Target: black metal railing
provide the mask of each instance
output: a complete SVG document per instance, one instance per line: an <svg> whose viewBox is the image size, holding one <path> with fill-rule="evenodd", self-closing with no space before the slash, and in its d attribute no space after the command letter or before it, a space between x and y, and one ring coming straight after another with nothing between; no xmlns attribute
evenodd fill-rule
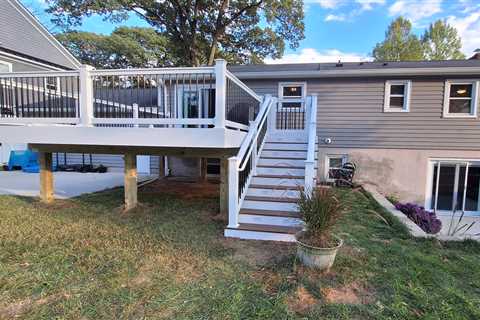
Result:
<svg viewBox="0 0 480 320"><path fill-rule="evenodd" d="M44 118L76 118L79 114L79 76L74 74L68 76L51 74L53 76L0 76L0 117L33 118L31 117Z"/></svg>
<svg viewBox="0 0 480 320"><path fill-rule="evenodd" d="M143 118L215 118L215 81L213 73L203 73L159 74L125 73L125 75L117 74L110 74L103 72L93 76L94 106L94 118L130 118L134 117Z"/></svg>
<svg viewBox="0 0 480 320"><path fill-rule="evenodd" d="M305 128L306 110L304 102L297 101L291 102L284 101L277 104L276 121L276 129L283 130L304 130Z"/></svg>
<svg viewBox="0 0 480 320"><path fill-rule="evenodd" d="M229 77L227 77L226 90L226 120L246 125L248 125L249 121L253 121L256 117L259 111L260 105L260 101L255 98L252 94L248 92Z"/></svg>

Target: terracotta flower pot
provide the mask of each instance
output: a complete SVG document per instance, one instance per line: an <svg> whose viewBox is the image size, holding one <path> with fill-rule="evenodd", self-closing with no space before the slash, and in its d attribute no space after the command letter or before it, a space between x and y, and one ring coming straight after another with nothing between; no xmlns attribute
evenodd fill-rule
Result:
<svg viewBox="0 0 480 320"><path fill-rule="evenodd" d="M337 245L333 247L329 248L320 248L311 246L302 242L298 240L303 235L303 231L296 235L297 251L297 255L300 260L305 266L322 270L327 270L331 268L333 264L338 250L343 244L343 240L335 236L333 237L337 240Z"/></svg>

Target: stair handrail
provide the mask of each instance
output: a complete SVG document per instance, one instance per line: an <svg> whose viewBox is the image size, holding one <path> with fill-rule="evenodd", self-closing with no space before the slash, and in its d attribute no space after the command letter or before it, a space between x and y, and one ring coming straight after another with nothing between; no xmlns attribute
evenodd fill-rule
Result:
<svg viewBox="0 0 480 320"><path fill-rule="evenodd" d="M259 130L264 124L267 119L272 105L275 98L270 95L266 95L263 103L257 116L254 121L250 121L250 129L247 135L244 139L238 153L236 154L237 159L243 160L247 159L253 149L252 141L256 140L260 132ZM240 166L241 160L238 165L238 170L244 170L246 163L246 161L243 161L243 166Z"/></svg>
<svg viewBox="0 0 480 320"><path fill-rule="evenodd" d="M307 151L307 157L305 161L305 175L304 188L305 192L310 194L313 190L314 186L315 174L315 157L317 133L317 95L311 95L308 100L310 109L307 125L308 144Z"/></svg>
<svg viewBox="0 0 480 320"><path fill-rule="evenodd" d="M237 155L228 159L228 178L229 196L228 213L229 219L228 228L238 228L238 216L240 207L251 179L255 172L256 164L258 155L263 147L264 141L261 141L261 145L257 144L261 133L265 134L267 127L268 116L272 107L276 103L276 99L270 95L265 95L258 114L254 121L250 122L248 133L243 140ZM252 169L244 179L243 190L240 190L239 183L239 174L246 169L247 163L249 162Z"/></svg>

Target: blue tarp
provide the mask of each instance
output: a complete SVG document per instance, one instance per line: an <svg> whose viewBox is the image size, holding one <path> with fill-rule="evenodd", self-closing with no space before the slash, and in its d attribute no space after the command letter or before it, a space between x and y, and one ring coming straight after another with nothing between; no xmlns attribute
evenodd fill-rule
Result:
<svg viewBox="0 0 480 320"><path fill-rule="evenodd" d="M8 164L8 170L13 170L15 166L16 167L19 167L23 169L30 167L32 168L36 166L38 169L38 153L30 151L31 150L26 150L22 151L12 151L10 152L10 156Z"/></svg>

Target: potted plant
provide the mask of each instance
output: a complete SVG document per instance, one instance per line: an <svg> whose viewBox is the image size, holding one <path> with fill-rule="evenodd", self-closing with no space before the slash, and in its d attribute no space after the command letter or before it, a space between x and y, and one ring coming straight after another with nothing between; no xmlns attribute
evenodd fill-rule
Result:
<svg viewBox="0 0 480 320"><path fill-rule="evenodd" d="M333 265L338 249L343 245L343 240L339 238L332 233L332 229L344 212L344 209L341 203L334 193L332 189L320 188L314 188L312 192L301 191L298 203L299 210L306 227L304 231L299 232L296 236L297 248L297 255L304 265L327 271Z"/></svg>

